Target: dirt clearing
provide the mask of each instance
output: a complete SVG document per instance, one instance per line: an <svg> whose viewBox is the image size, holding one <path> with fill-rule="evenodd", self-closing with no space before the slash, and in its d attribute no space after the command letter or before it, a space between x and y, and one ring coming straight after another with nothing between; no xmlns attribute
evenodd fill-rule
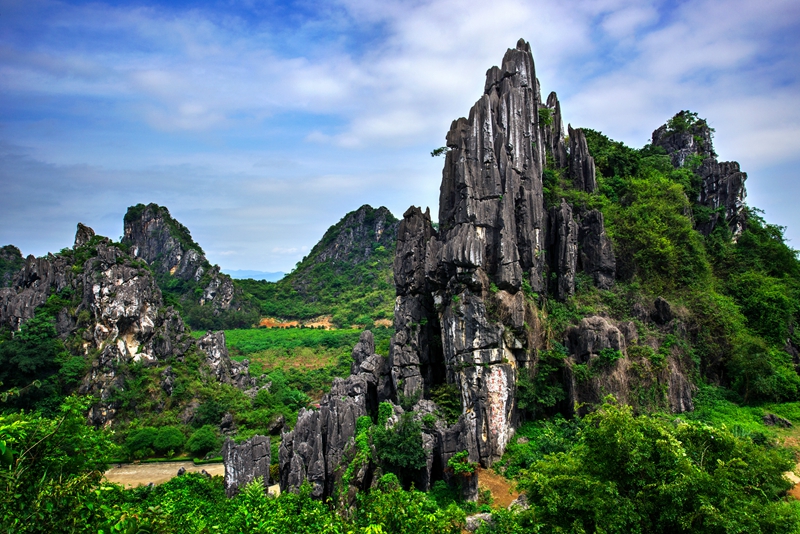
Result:
<svg viewBox="0 0 800 534"><path fill-rule="evenodd" d="M105 472L105 478L111 482L117 483L127 487L135 487L151 483L160 484L167 481L176 476L179 469L183 468L188 472L200 472L204 470L213 476L224 476L224 463L197 465L190 461L182 461L180 462L146 463L134 464L123 464L119 466L114 466Z"/></svg>
<svg viewBox="0 0 800 534"><path fill-rule="evenodd" d="M490 490L493 499L492 508L506 508L521 494L513 489L512 483L500 475L491 470L479 468L477 469L479 490Z"/></svg>

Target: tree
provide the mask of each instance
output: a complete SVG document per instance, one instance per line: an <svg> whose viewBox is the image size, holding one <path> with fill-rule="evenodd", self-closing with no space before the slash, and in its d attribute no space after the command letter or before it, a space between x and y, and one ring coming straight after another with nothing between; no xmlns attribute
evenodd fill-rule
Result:
<svg viewBox="0 0 800 534"><path fill-rule="evenodd" d="M219 440L214 429L211 425L205 425L192 434L186 444L187 450L196 456L203 456L216 449L219 447Z"/></svg>

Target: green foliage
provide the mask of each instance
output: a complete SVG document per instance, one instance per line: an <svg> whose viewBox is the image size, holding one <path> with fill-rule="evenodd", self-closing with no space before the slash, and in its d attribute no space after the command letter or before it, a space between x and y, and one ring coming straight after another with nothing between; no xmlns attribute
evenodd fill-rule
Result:
<svg viewBox="0 0 800 534"><path fill-rule="evenodd" d="M128 455L135 458L140 458L152 454L155 440L158 436L158 430L153 427L146 427L141 429L132 431L125 440L124 449Z"/></svg>
<svg viewBox="0 0 800 534"><path fill-rule="evenodd" d="M386 216L384 226L376 233L375 226L380 210L368 209L364 212L363 225L355 226L350 213L328 230L320 241L294 271L276 283L250 280L238 280L233 282L260 304L262 314L266 316L305 320L330 314L336 327L347 327L351 325L372 326L365 322L393 318L395 291L393 277L393 263L396 244L396 220L390 213ZM338 260L329 257L328 247L332 247L340 236L349 236L348 242L353 240L349 256Z"/></svg>
<svg viewBox="0 0 800 534"><path fill-rule="evenodd" d="M538 110L539 122L547 127L553 123L552 109L545 107L540 107Z"/></svg>
<svg viewBox="0 0 800 534"><path fill-rule="evenodd" d="M24 260L19 249L12 245L7 245L0 248L0 287L10 286L14 276L21 270L24 265Z"/></svg>
<svg viewBox="0 0 800 534"><path fill-rule="evenodd" d="M160 428L152 444L154 449L160 453L176 452L181 450L186 440L185 436L178 427L170 426L165 426Z"/></svg>
<svg viewBox="0 0 800 534"><path fill-rule="evenodd" d="M63 399L81 380L87 369L86 361L82 357L71 355L65 348L63 343L57 336L55 328L55 314L71 302L63 297L54 295L50 297L47 304L38 308L34 317L26 321L13 337L7 332L0 336L0 383L6 391L3 396L8 405L18 408L40 408L51 414L55 413Z"/></svg>
<svg viewBox="0 0 800 534"><path fill-rule="evenodd" d="M108 457L113 448L105 433L86 426L84 413L88 406L87 400L68 396L59 408L56 417L48 418L37 412L0 415L0 452L5 452L3 465L0 471L0 530L4 532L26 533L31 532L78 532L95 517L93 489L99 482Z"/></svg>
<svg viewBox="0 0 800 534"><path fill-rule="evenodd" d="M462 413L462 402L460 390L456 384L445 383L433 388L430 393L430 399L434 401L437 405L441 416L451 425L456 423Z"/></svg>
<svg viewBox="0 0 800 534"><path fill-rule="evenodd" d="M577 445L568 452L556 454L536 463L524 476L520 485L528 494L534 515L545 529L586 532L796 532L800 527L800 515L797 504L784 501L781 496L790 485L782 473L793 466L791 458L779 449L756 445L753 441L738 438L728 431L696 423L674 423L645 415L634 418L630 408L607 403L597 412L587 417Z"/></svg>
<svg viewBox="0 0 800 534"><path fill-rule="evenodd" d="M436 157L444 155L449 151L448 147L444 146L435 149L431 151L430 155L433 157Z"/></svg>
<svg viewBox="0 0 800 534"><path fill-rule="evenodd" d="M463 476L474 474L477 466L475 462L470 462L468 458L469 452L465 450L456 453L448 460L447 465L452 471L454 475Z"/></svg>
<svg viewBox="0 0 800 534"><path fill-rule="evenodd" d="M518 407L535 415L552 412L556 406L567 398L563 378L564 361L568 354L564 346L556 342L553 349L540 351L534 374L532 378L528 369L521 369L518 373L516 398Z"/></svg>
<svg viewBox="0 0 800 534"><path fill-rule="evenodd" d="M403 491L396 476L390 473L381 478L377 488L368 493L359 493L355 521L355 526L365 533L403 534L412 532L416 533L445 534L449 533L458 534L463 530L465 518L464 513L453 503L445 509L440 508L431 496L418 491Z"/></svg>
<svg viewBox="0 0 800 534"><path fill-rule="evenodd" d="M219 439L213 426L207 425L198 429L191 435L186 443L186 449L195 456L201 457L220 448L220 444Z"/></svg>
<svg viewBox="0 0 800 534"><path fill-rule="evenodd" d="M597 363L604 367L609 367L615 365L617 361L623 357L622 353L617 349L610 348L606 348L601 350L598 354Z"/></svg>
<svg viewBox="0 0 800 534"><path fill-rule="evenodd" d="M393 427L387 428L380 423L381 414L379 411L379 424L373 429L373 440L378 458L383 465L389 470L402 475L409 470L421 469L425 464L425 453L422 447L421 424L415 418L413 412L407 412L402 414L399 420Z"/></svg>
<svg viewBox="0 0 800 534"><path fill-rule="evenodd" d="M493 465L494 469L502 473L509 478L517 478L522 471L530 468L536 462L541 460L547 455L569 451L576 445L583 422L579 419L565 419L559 415L550 420L540 420L523 423L518 429L512 441L508 446L502 459Z"/></svg>

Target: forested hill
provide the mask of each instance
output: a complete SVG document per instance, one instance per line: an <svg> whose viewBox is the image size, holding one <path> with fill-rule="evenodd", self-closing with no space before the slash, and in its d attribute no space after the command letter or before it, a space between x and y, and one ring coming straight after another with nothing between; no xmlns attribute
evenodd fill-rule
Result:
<svg viewBox="0 0 800 534"><path fill-rule="evenodd" d="M395 292L392 270L399 222L387 208L365 205L345 215L339 222L328 229L320 241L292 272L276 283L251 280L235 280L234 284L258 302L263 315L287 319L307 320L324 315L331 315L333 323L339 326L360 325L367 326L379 321L390 321L392 317Z"/></svg>

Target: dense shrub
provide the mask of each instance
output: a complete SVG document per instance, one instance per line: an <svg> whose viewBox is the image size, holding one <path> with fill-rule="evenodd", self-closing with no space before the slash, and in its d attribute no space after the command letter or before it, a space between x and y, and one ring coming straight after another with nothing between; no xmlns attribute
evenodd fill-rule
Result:
<svg viewBox="0 0 800 534"><path fill-rule="evenodd" d="M198 457L206 455L210 452L215 451L220 447L219 439L214 429L211 425L206 425L197 430L191 435L186 443L186 449L191 453Z"/></svg>

